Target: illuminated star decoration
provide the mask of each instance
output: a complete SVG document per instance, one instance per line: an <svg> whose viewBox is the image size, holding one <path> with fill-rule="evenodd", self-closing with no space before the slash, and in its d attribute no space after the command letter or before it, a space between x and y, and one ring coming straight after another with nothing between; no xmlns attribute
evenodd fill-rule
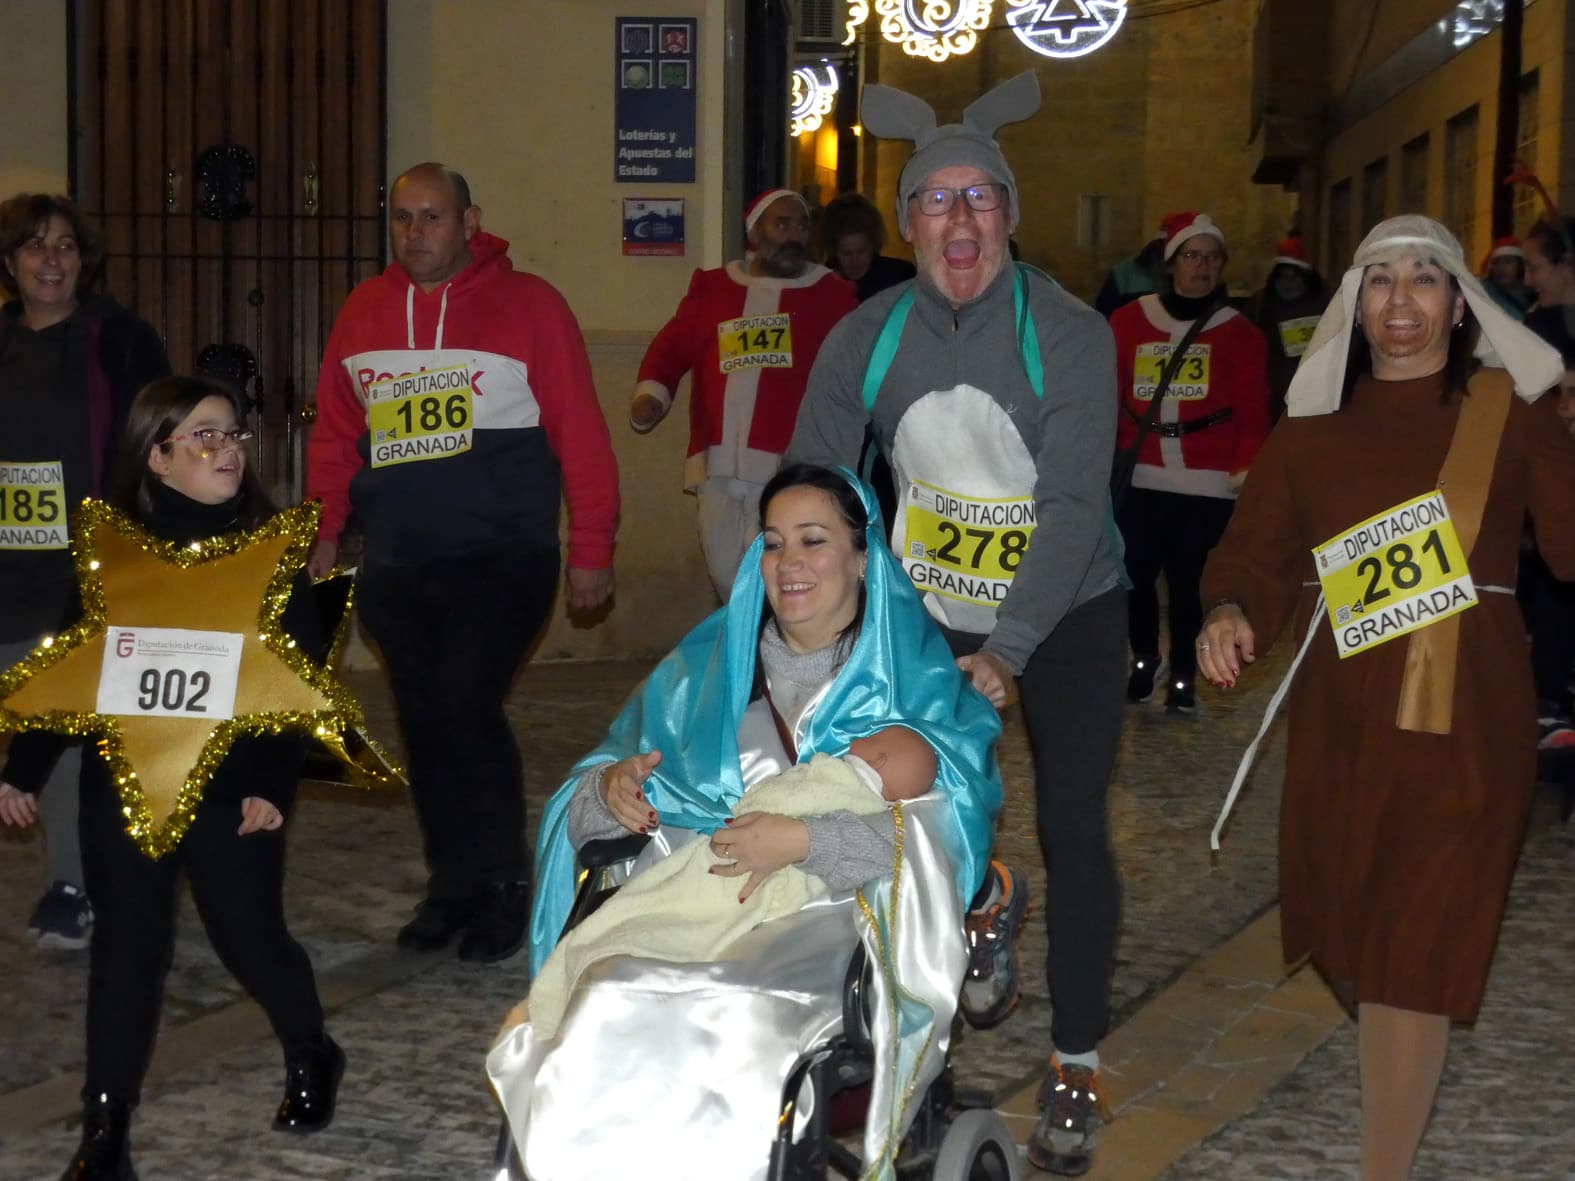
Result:
<svg viewBox="0 0 1575 1181"><path fill-rule="evenodd" d="M1076 58L1091 53L1107 44L1115 35L1125 20L1127 9L1126 0L1008 0L1007 23L1021 42L1036 53L1053 58Z"/></svg>
<svg viewBox="0 0 1575 1181"><path fill-rule="evenodd" d="M795 69L791 77L792 118L791 135L796 138L819 129L826 115L832 111L841 84L835 66L828 63L819 66L804 65Z"/></svg>
<svg viewBox="0 0 1575 1181"><path fill-rule="evenodd" d="M316 536L321 506L310 504L283 511L255 530L180 545L151 536L129 517L100 502L85 501L77 517L71 542L83 604L83 619L57 636L48 638L17 666L0 674L0 732L40 729L97 738L120 796L127 832L146 855L156 859L175 847L189 827L206 785L239 736L301 732L342 751L341 732L364 728L359 706L330 670L301 652L279 624L296 572L302 568ZM111 628L172 628L241 634L243 639L232 719L142 716L96 712L107 630Z"/></svg>

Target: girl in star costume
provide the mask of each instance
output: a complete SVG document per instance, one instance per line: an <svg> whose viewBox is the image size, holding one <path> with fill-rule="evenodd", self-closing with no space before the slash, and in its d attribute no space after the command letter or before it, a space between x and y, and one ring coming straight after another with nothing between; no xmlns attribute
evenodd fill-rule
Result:
<svg viewBox="0 0 1575 1181"><path fill-rule="evenodd" d="M273 1122L276 1130L315 1132L330 1122L345 1055L327 1034L310 960L286 928L283 910L283 828L305 753L305 738L281 735L239 737L208 782L180 844L157 860L146 855L125 828L120 799L103 758L84 757L79 822L88 884L97 912L90 957L82 1140L62 1178L72 1181L136 1181L129 1150L129 1124L157 1032L162 983L173 953L176 882L185 869L199 914L220 958L264 1010L285 1051L287 1090ZM131 406L112 478L110 499L158 538L183 543L251 530L273 513L242 447L244 410L228 388L203 377L171 377L144 386ZM0 822L21 827L37 814L36 792L68 738L31 730L16 739L0 779ZM300 575L282 616L282 629L306 652L323 648L322 629L304 577Z"/></svg>

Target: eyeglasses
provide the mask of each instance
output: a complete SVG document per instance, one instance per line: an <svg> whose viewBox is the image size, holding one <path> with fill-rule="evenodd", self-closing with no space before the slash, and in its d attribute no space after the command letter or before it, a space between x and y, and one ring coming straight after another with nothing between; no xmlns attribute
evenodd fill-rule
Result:
<svg viewBox="0 0 1575 1181"><path fill-rule="evenodd" d="M998 183L984 183L957 189L939 188L920 190L909 198L918 203L919 212L927 216L943 216L951 211L959 198L964 199L969 209L975 212L987 212L999 209L1006 185Z"/></svg>
<svg viewBox="0 0 1575 1181"><path fill-rule="evenodd" d="M242 428L223 430L216 428L199 428L187 434L172 435L166 442L193 440L203 451L219 451L232 446L238 448L245 441L253 437L253 432Z"/></svg>
<svg viewBox="0 0 1575 1181"><path fill-rule="evenodd" d="M1216 264L1223 262L1225 255L1219 251L1205 251L1193 249L1179 251L1179 257L1186 262L1193 264L1201 263Z"/></svg>

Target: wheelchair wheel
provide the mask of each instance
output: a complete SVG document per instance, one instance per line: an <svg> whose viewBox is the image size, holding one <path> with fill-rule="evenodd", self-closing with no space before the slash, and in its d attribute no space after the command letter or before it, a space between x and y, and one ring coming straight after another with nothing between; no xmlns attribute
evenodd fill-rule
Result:
<svg viewBox="0 0 1575 1181"><path fill-rule="evenodd" d="M995 1112L987 1109L963 1111L949 1126L942 1140L932 1173L933 1181L1017 1181L1019 1174L1019 1157L1017 1148L1005 1123Z"/></svg>

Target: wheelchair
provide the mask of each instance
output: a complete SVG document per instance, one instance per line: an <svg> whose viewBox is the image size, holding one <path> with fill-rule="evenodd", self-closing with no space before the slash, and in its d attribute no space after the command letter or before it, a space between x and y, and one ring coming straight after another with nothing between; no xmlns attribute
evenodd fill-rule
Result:
<svg viewBox="0 0 1575 1181"><path fill-rule="evenodd" d="M862 942L853 953L843 981L841 1031L799 1057L788 1073L781 1092L777 1137L761 1151L770 1154L766 1181L855 1181L864 1175L864 1161L843 1142L846 1130L833 1126L839 1099L855 1101L874 1076L874 1049L871 1037L871 970ZM986 1096L961 1096L954 1086L949 1061L924 1095L894 1165L898 1181L1017 1181L1021 1174L1020 1156L1006 1124L990 1107ZM620 838L591 842L580 851L581 879L565 931L595 911L628 877L634 860L650 837L634 834ZM521 1164L506 1117L499 1131L490 1181L531 1181ZM793 1117L806 1083L815 1097L811 1112L800 1121Z"/></svg>

